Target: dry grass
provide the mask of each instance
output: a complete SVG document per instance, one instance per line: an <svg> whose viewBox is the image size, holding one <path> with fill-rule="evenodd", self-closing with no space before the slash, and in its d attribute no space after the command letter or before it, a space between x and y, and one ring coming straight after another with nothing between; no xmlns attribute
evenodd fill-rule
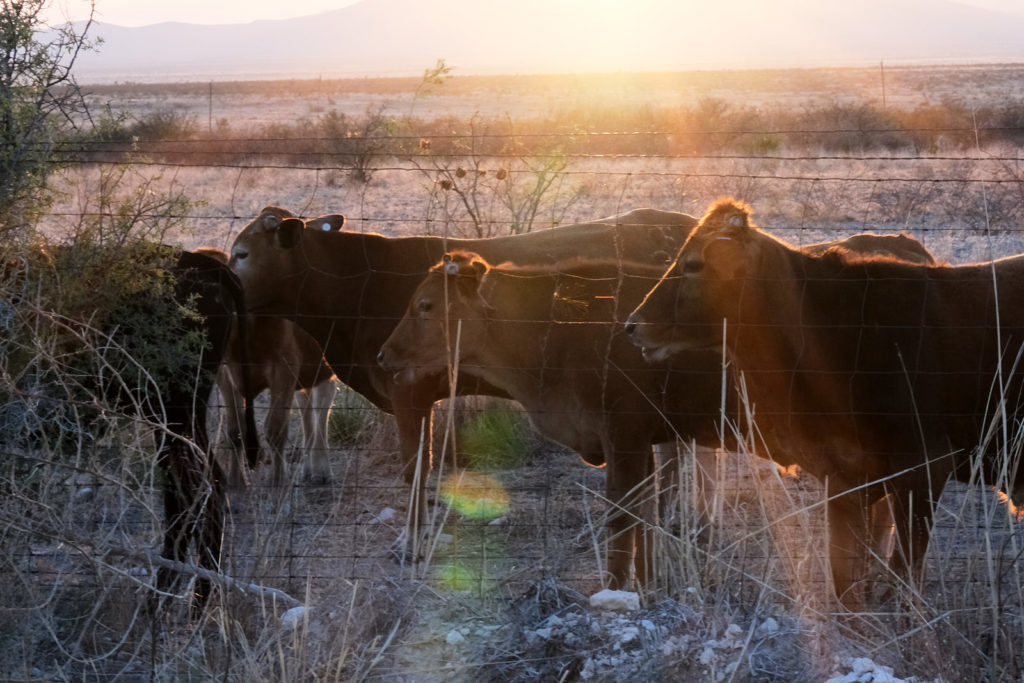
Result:
<svg viewBox="0 0 1024 683"><path fill-rule="evenodd" d="M106 439L65 453L17 450L3 454L0 569L6 590L0 604L0 675L23 680L183 680L465 681L678 679L815 681L849 671L856 656L921 680L1019 680L1024 588L1017 561L1024 539L1008 508L986 489L951 486L941 500L922 585L898 587L903 606L860 615L836 614L827 594L821 486L811 477L790 476L740 453L697 459L680 443L683 457L666 461L681 483L664 503L662 523L648 530L659 547L653 586L642 610L622 616L592 610L585 599L600 587L602 521L607 514L602 471L584 467L576 456L539 439L528 443L525 465L487 471L509 496L496 524L448 508L445 485L451 462L429 482L438 510L419 564L396 564L389 550L403 532L408 501L391 420L343 394L334 411L344 417L345 444L334 441L331 484L270 489L261 470L248 490L231 492L223 571L228 577L283 592L306 607L295 623L283 618L291 600L224 585L204 618L190 622L182 595L155 621L146 610L154 569L144 552L157 547L161 529L150 428L114 415ZM986 148L983 160L974 152L770 160L747 158L573 158L559 175L562 194L545 196L532 228L614 214L642 205L699 214L712 198L731 193L754 204L760 225L801 244L860 232L907 230L945 260L963 262L1022 252L1024 184L1017 149ZM474 113L572 117L572 110L624 96L640 110L648 97L671 107L705 98L792 107L878 100L877 71L810 71L604 78L603 82L456 78L448 91L412 102L414 83L273 85L271 94L247 85L217 84L214 118L248 130L340 110L356 116L383 102L397 115L453 116L465 123ZM510 159L468 152L445 163L382 158L368 183L350 182L343 169L132 167L153 189L179 192L202 205L188 209L188 229L166 235L168 240L222 247L266 204L280 204L307 216L344 211L351 229L400 234L460 234L470 219L430 175L462 167L494 172ZM888 104L914 109L955 95L974 107L998 104L1021 87L1017 67L978 69L894 69L887 74ZM206 123L206 86L199 88L96 88L97 98L135 97L136 115L169 107ZM65 235L94 204L102 180L96 167L75 167L64 176L68 192L44 227L51 235ZM694 485L698 460L715 471L706 518L695 512ZM514 221L497 194L480 188L488 222L503 228ZM450 422L442 403L436 417L439 453ZM468 399L461 409L478 410L485 404ZM518 172L524 184L532 179L530 166Z"/></svg>

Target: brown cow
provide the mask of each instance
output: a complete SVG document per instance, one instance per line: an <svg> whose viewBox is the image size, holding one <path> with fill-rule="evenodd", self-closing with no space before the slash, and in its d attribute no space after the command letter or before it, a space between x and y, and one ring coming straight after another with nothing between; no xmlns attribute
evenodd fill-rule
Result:
<svg viewBox="0 0 1024 683"><path fill-rule="evenodd" d="M489 266L479 255L466 252L447 253L414 293L405 316L381 349L380 362L401 383L410 385L458 367L459 379L478 378L501 389L525 407L535 427L544 435L576 451L588 465L607 465L606 492L609 501L622 509L609 517L608 569L614 586L627 585L636 541L636 577L642 581L647 575L648 557L637 528L645 501L645 486L653 471L651 446L680 436L714 448L724 442L717 429L722 403L721 353L705 352L689 353L655 366L646 363L639 349L622 333L622 321L664 271L662 267L616 261L576 261L547 266Z"/></svg>
<svg viewBox="0 0 1024 683"><path fill-rule="evenodd" d="M291 317L320 343L328 361L341 380L382 409L396 416L406 482L419 481L413 528L424 513L426 476L430 466L431 407L435 401L450 396L446 371L411 384L399 384L375 362L378 351L404 313L409 298L428 271L449 248L470 249L495 262L547 263L578 256L619 258L663 265L681 245L697 220L685 214L642 209L597 222L570 225L527 234L476 240L412 237L391 238L379 235L332 230L344 223L344 216L330 215L302 222L280 207L267 207L238 235L231 251L231 264L243 282L251 311L258 317L265 314ZM463 383L459 391L504 396L505 392L484 383ZM428 446L420 458L420 443Z"/></svg>
<svg viewBox="0 0 1024 683"><path fill-rule="evenodd" d="M920 241L903 233L895 234L884 234L862 233L840 240L828 241L798 247L800 251L810 255L819 256L836 247L842 247L849 251L864 255L872 255L895 258L910 263L925 265L937 265L935 258Z"/></svg>
<svg viewBox="0 0 1024 683"><path fill-rule="evenodd" d="M887 258L859 256L837 248L812 257L765 233L750 222L748 206L723 199L711 207L664 277L632 315L626 327L649 359L662 360L676 353L722 347L725 320L725 347L736 368L743 373L770 456L785 464L795 463L826 482L832 568L836 592L851 606L859 601L850 589L862 575L868 534L867 507L892 492L898 545L891 564L898 574L916 574L923 559L935 502L948 477L997 486L1019 498L1024 477L1015 460L1000 456L1008 450L1006 426L1013 428L1020 416L1021 375L1016 370L1024 334L1024 256L958 267L912 265Z"/></svg>
<svg viewBox="0 0 1024 683"><path fill-rule="evenodd" d="M298 394L303 420L303 472L307 479L323 482L329 479L330 471L327 459L327 423L338 385L318 343L307 333L287 319L275 317L249 319L250 368L249 379L254 397L266 390L270 390L270 404L264 427L264 432L273 457L272 483L279 486L285 480L284 451L288 435L288 419L294 396ZM226 407L226 431L235 450L230 461L229 480L236 486L245 480L238 446L241 442L240 422L245 404L241 390L243 374L241 364L242 353L237 327L233 327L228 349L216 380ZM203 247L195 250L227 264L230 256L221 249Z"/></svg>

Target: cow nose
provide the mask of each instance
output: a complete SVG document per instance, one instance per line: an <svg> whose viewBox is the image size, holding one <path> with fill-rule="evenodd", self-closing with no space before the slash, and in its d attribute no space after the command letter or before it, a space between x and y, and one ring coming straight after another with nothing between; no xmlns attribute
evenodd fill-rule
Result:
<svg viewBox="0 0 1024 683"><path fill-rule="evenodd" d="M378 353L376 357L377 363L382 367L386 365L386 357L385 352L383 348L381 348Z"/></svg>
<svg viewBox="0 0 1024 683"><path fill-rule="evenodd" d="M630 316L627 320L624 327L626 334L632 336L637 328L637 322L634 316Z"/></svg>

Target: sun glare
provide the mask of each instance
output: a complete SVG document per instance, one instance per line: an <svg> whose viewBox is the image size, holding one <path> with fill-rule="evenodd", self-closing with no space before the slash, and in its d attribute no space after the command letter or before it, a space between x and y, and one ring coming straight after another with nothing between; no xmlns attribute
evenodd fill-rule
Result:
<svg viewBox="0 0 1024 683"><path fill-rule="evenodd" d="M547 49L557 49L560 54L557 71L565 72L615 72L649 70L649 64L670 62L676 56L679 68L702 67L684 62L688 35L704 35L729 22L741 21L748 27L769 28L781 13L774 10L776 3L766 6L753 0L721 0L716 3L696 2L692 0L669 2L662 0L558 0L545 4L533 19L531 31L523 31L523 27L501 22L502 2L494 4L494 26L505 26L508 31L521 31L533 41L544 41ZM677 55L666 55L659 41L644 41L645 35L657 33L651 23L651 17L658 17L659 25L679 26L679 49ZM543 70L552 71L548 63Z"/></svg>

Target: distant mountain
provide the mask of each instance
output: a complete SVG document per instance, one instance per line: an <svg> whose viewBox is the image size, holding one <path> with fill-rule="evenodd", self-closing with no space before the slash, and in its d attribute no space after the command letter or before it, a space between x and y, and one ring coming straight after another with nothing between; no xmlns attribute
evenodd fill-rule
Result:
<svg viewBox="0 0 1024 683"><path fill-rule="evenodd" d="M105 40L100 52L81 57L76 71L80 81L296 77L418 74L442 58L460 74L693 69L697 68L856 65L886 61L1024 61L1024 16L989 11L946 0L773 0L739 10L733 0L718 0L698 9L677 0L457 0L365 0L338 10L293 19L210 26L172 22L134 28L97 23L92 34Z"/></svg>

